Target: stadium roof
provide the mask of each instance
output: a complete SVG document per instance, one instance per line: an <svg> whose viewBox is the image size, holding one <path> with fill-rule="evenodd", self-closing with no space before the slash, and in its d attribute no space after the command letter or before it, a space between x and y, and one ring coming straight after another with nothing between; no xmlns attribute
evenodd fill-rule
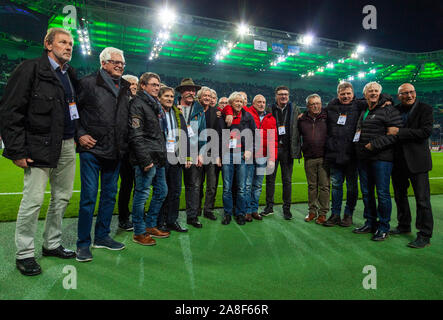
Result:
<svg viewBox="0 0 443 320"><path fill-rule="evenodd" d="M409 53L373 47L368 47L356 56L358 44L316 37L311 45L302 44L303 35L279 30L250 26L248 32L241 37L238 33L238 23L229 22L177 13L177 19L171 27L159 19L159 10L145 7L104 0L89 0L77 2L78 26L84 26L88 29L92 53L98 54L104 47L113 46L124 50L125 54L148 60L152 53L153 61L157 60L200 65L221 65L227 68L241 69L252 72L270 72L290 74L296 77L320 77L332 81L360 79L388 82L409 82L432 83L443 81L443 50L425 53ZM15 3L49 16L49 27L62 26L65 16L62 9L73 2L58 0L11 0ZM79 34L73 32L77 44L79 44ZM261 49L255 46L254 41L261 41Z"/></svg>

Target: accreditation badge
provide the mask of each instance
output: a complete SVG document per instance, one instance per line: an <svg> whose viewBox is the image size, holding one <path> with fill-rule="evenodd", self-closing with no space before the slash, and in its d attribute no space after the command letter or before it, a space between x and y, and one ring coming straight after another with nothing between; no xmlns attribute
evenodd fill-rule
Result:
<svg viewBox="0 0 443 320"><path fill-rule="evenodd" d="M191 137L193 137L195 134L191 126L192 125L187 125L188 136Z"/></svg>
<svg viewBox="0 0 443 320"><path fill-rule="evenodd" d="M346 114L341 114L338 119L337 124L340 125L345 125L347 116Z"/></svg>
<svg viewBox="0 0 443 320"><path fill-rule="evenodd" d="M353 142L358 142L360 138L361 131L360 130L356 132L353 139Z"/></svg>
<svg viewBox="0 0 443 320"><path fill-rule="evenodd" d="M286 133L285 128L286 130L285 126L279 126L278 129L278 134L281 135L285 135Z"/></svg>
<svg viewBox="0 0 443 320"><path fill-rule="evenodd" d="M70 102L69 104L69 108L70 116L71 120L74 120L79 119L79 116L77 107L75 102Z"/></svg>

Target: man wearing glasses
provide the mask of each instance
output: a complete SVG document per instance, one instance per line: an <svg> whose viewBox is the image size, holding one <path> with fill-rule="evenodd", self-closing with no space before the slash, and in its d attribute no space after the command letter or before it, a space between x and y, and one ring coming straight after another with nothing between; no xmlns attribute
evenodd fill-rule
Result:
<svg viewBox="0 0 443 320"><path fill-rule="evenodd" d="M120 250L125 248L124 244L114 241L109 235L112 216L116 200L117 186L119 174L120 160L127 151L129 88L131 83L121 78L125 65L123 51L108 46L100 53L100 60L101 68L97 73L87 76L80 81L80 86L78 104L80 117L77 122L77 151L80 155L81 194L78 225L77 260L81 262L92 261L92 255L89 248L91 244L91 231L99 184L98 186L99 176L101 183L100 199L95 229L94 248L105 248L111 250Z"/></svg>
<svg viewBox="0 0 443 320"><path fill-rule="evenodd" d="M430 190L428 173L432 168L432 162L428 142L433 126L433 108L429 105L421 102L417 100L415 88L412 84L404 83L398 89L398 96L400 103L396 107L400 112L403 118L404 128L389 127L387 135L398 135L398 142L396 146L392 176L395 199L397 207L397 214L398 224L397 228L390 231L391 235L406 234L411 233L411 214L408 199L408 194L409 180L411 183L414 191L416 202L416 228L418 229L417 238L412 242L408 243L408 246L414 248L423 248L430 245L430 238L432 237L433 225L433 218L430 200Z"/></svg>
<svg viewBox="0 0 443 320"><path fill-rule="evenodd" d="M298 107L292 104L289 100L289 89L285 86L278 86L275 91L275 97L276 103L268 107L266 113L272 113L277 122L278 146L278 155L275 165L275 169L273 173L266 176L266 206L261 215L266 216L273 214L274 197L275 189L275 179L277 170L279 163L281 166L281 177L283 185L283 213L284 219L289 220L293 219L290 210L291 203L292 185L293 159L301 159L300 139L298 127L298 118L300 111Z"/></svg>

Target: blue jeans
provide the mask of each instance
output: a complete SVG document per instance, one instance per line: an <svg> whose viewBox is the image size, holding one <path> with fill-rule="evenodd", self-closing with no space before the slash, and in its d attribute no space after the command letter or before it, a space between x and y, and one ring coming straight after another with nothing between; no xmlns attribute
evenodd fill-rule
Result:
<svg viewBox="0 0 443 320"><path fill-rule="evenodd" d="M360 177L360 184L364 205L364 217L366 220L365 225L377 229L382 232L388 232L390 228L389 224L391 215L392 207L390 192L390 180L393 164L392 162L380 161L360 161L358 165L358 169ZM376 189L378 200L378 207L376 206L375 189Z"/></svg>
<svg viewBox="0 0 443 320"><path fill-rule="evenodd" d="M330 164L331 190L331 213L334 215L339 215L340 217L343 198L343 183L346 178L346 186L347 192L346 199L346 203L344 211L344 215L348 215L352 216L357 202L358 194L358 173L356 165L351 163L347 165Z"/></svg>
<svg viewBox="0 0 443 320"><path fill-rule="evenodd" d="M234 171L235 171L237 186L236 215L246 215L246 209L250 200L250 196L251 185L246 183L247 173L249 166L254 166L251 164L246 164L243 158L243 153L231 153L223 156L222 176L223 178L223 203L225 215L232 215L233 211L232 185L233 183ZM233 161L234 157L241 157L241 160L236 158L238 164L234 164Z"/></svg>
<svg viewBox="0 0 443 320"><path fill-rule="evenodd" d="M248 166L246 182L246 186L251 186L250 197L249 201L247 203L246 213L251 214L258 211L259 205L259 200L262 190L262 185L263 181L266 171L267 161L267 157L263 157L255 159L255 160L253 165L246 165Z"/></svg>
<svg viewBox="0 0 443 320"><path fill-rule="evenodd" d="M132 220L134 228L134 235L144 234L146 228L152 228L157 226L157 218L163 203L163 202L167 195L168 189L166 182L165 172L165 168L154 166L147 172L141 170L139 166L134 166L135 172L135 179L136 183L134 192L133 203ZM153 194L147 214L145 219L144 214L145 204L149 197L151 184L153 188Z"/></svg>
<svg viewBox="0 0 443 320"><path fill-rule="evenodd" d="M93 215L96 204L98 189L99 175L101 180L99 205L95 228L95 240L102 240L109 236L111 221L117 195L120 162L117 160L110 160L100 159L88 152L82 152L80 155L80 166L81 184L80 205L78 223L78 234L77 247L89 247L91 244L91 231L93 219Z"/></svg>

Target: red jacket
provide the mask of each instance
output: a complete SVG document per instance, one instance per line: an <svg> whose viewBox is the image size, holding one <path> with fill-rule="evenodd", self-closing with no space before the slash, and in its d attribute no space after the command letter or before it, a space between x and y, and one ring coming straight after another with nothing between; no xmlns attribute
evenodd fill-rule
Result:
<svg viewBox="0 0 443 320"><path fill-rule="evenodd" d="M275 162L277 158L278 150L278 137L276 123L275 119L271 113L266 114L264 118L260 122L260 118L256 110L252 104L250 107L244 106L243 109L248 112L253 116L256 126L260 131L261 140L260 147L256 152L256 158L259 157L267 156L269 161ZM267 141L268 133L273 134L274 138L274 152L270 152L268 155L268 150ZM231 105L226 105L222 112L225 115L233 115L233 111Z"/></svg>

